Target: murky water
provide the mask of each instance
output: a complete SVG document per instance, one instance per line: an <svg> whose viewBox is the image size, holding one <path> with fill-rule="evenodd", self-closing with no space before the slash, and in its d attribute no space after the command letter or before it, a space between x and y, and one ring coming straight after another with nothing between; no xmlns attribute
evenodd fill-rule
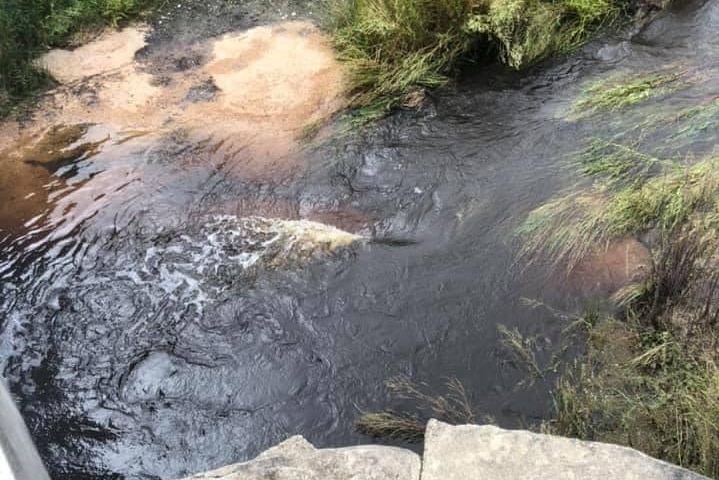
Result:
<svg viewBox="0 0 719 480"><path fill-rule="evenodd" d="M388 406L383 380L399 373L437 385L444 376L457 376L471 393L480 414L492 415L503 426L517 426L548 413L542 388L516 393L514 386L520 376L500 350L495 325L519 326L551 343L562 326L557 319L522 305L521 297L539 298L563 308L577 308L586 296L610 293L612 281L590 271L572 287L517 264L513 231L531 209L577 180L566 159L594 136L626 135L652 153L702 155L715 147L719 130L718 110L708 110L700 125L687 123L686 135L678 139L659 129L642 135L642 123L656 113L663 119L686 108L717 102L719 91L719 1L708 0L666 12L634 36L598 40L570 58L520 76L496 71L465 78L455 90L435 94L420 112L401 112L358 135L330 140L291 154L294 168L257 172L240 152L243 139L206 137L202 142L178 129L157 133L94 125L56 126L43 137L27 140L27 152L3 152L0 158L0 326L0 359L34 438L54 478L172 478L245 459L292 434L301 433L318 446L337 446L369 441L352 432L351 424L359 412ZM673 67L692 72L686 87L626 111L570 121L566 113L586 83L618 71L648 72ZM278 226L252 217L317 220L363 236L366 240L299 254L291 240L277 248Z"/></svg>

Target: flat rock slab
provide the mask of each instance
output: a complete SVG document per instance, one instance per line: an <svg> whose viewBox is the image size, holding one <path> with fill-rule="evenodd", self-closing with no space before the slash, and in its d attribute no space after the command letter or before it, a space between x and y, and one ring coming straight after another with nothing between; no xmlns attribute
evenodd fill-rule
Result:
<svg viewBox="0 0 719 480"><path fill-rule="evenodd" d="M185 480L205 480L209 479L220 480L420 480L421 459L418 455L406 449L372 445L332 449L316 449L301 436L295 436L264 452L251 461L232 465L191 477Z"/></svg>
<svg viewBox="0 0 719 480"><path fill-rule="evenodd" d="M426 430L422 480L644 480L709 480L703 476L652 458L629 448L520 431L505 430L492 426L479 426L471 425L453 426L431 419Z"/></svg>

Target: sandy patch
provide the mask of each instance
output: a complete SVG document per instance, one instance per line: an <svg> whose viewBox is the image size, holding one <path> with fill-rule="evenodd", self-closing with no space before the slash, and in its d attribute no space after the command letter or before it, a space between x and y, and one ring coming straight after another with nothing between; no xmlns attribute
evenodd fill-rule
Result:
<svg viewBox="0 0 719 480"><path fill-rule="evenodd" d="M294 22L276 27L259 27L242 34L224 36L213 45L213 59L205 68L222 92L221 103L226 107L245 117L275 124L282 123L295 129L331 114L339 108L337 101L341 93L342 79L332 52L318 31L310 25L303 22Z"/></svg>
<svg viewBox="0 0 719 480"><path fill-rule="evenodd" d="M328 42L313 24L305 22L289 22L226 35L188 46L190 52L207 52L205 64L200 61L184 68L164 70L160 77L149 74L151 66L139 62L135 53L145 46L146 27L134 27L107 32L91 43L73 50L54 50L40 60L62 85L46 95L36 110L34 121L22 124L12 120L0 124L0 161L4 166L1 183L2 224L16 225L42 211L42 205L48 199L47 186L54 182L54 169L40 163L62 163L62 157L76 158L76 152L63 152L71 143L89 144L91 139L69 138L66 134L78 131L79 126L95 125L92 130L109 132L105 142L92 146L100 151L121 142L127 152L154 145L160 150L174 132L183 131L185 144L192 145L196 160L240 179L282 182L304 168L298 139L305 126L327 119L343 105L344 82L340 67ZM158 56L171 62L179 52L169 50ZM52 143L48 150L49 159L43 159L42 146L49 137ZM138 137L127 132L141 132Z"/></svg>
<svg viewBox="0 0 719 480"><path fill-rule="evenodd" d="M306 22L292 22L225 35L190 46L188 51L202 52L207 61L194 63L188 68L164 69L161 76L150 75L151 67L136 60L136 52L145 46L145 27L133 27L117 32L108 32L92 42L74 50L55 50L41 60L63 85L47 94L29 125L10 120L0 124L0 230L18 231L28 219L44 214L53 221L58 221L48 208L96 211L125 183L133 178L142 184L152 185L152 176L158 174L157 168L134 168L130 176L117 160L134 152L161 150L175 141L176 132L182 132L181 145L191 146L192 157L173 163L166 173L170 176L200 164L234 178L278 183L302 170L303 160L297 139L304 126L332 116L343 104L344 84L340 68L327 41L315 26ZM84 179L74 179L72 166L80 159L95 158L103 172ZM167 50L156 61L176 64L177 51ZM261 214L242 208L243 215Z"/></svg>
<svg viewBox="0 0 719 480"><path fill-rule="evenodd" d="M46 68L55 79L62 83L69 83L81 80L86 77L110 73L114 71L133 64L135 53L145 46L145 36L148 29L140 27L130 27L119 31L108 31L92 42L73 50L55 49L41 57L38 63Z"/></svg>
<svg viewBox="0 0 719 480"><path fill-rule="evenodd" d="M108 32L92 43L71 51L55 50L41 60L56 78L67 84L55 90L39 108L36 121L24 130L41 131L53 125L97 124L112 123L118 130L139 129L156 132L159 137L179 127L187 131L189 142L212 141L223 146L218 152L234 157L232 164L247 176L260 175L265 169L270 176L285 166L297 166L299 148L296 140L305 126L328 118L343 105L344 83L341 70L327 41L315 26L306 22L290 22L273 26L260 27L210 40L194 46L193 50L213 52L206 64L169 73L159 80L146 72L148 66L140 64L135 58L136 51L143 47L146 30L140 27L128 28L119 32ZM5 124L0 129L0 140L11 142L18 132L17 126Z"/></svg>

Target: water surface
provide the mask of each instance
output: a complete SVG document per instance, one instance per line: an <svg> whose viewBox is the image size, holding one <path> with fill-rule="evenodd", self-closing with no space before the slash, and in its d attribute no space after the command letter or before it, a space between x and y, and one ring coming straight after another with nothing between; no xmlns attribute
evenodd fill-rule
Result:
<svg viewBox="0 0 719 480"><path fill-rule="evenodd" d="M702 156L716 146L718 117L710 112L704 126L676 139L660 128L642 128L642 121L716 101L719 96L719 1L708 0L665 12L639 32L602 38L568 58L521 75L492 70L466 76L456 88L434 93L420 112L400 112L359 134L322 141L296 154L291 171L243 172L242 138L231 138L235 149L223 148L228 139L209 137L201 143L179 130L164 133L159 144L146 132L129 132L96 125L57 126L36 151L0 155L0 327L0 360L34 438L54 478L172 478L247 459L292 434L301 434L318 446L341 446L369 441L350 428L359 412L392 406L382 381L398 373L438 386L447 375L463 381L481 415L490 415L502 426L517 427L549 414L543 388L517 392L514 387L521 376L499 347L496 324L517 326L550 347L563 325L548 313L524 307L521 297L538 298L565 309L578 309L587 296L608 293L600 278L572 286L517 263L513 232L531 209L579 180L567 160L593 136L635 140L649 154ZM617 72L652 72L666 67L692 71L687 86L628 110L570 121L566 113L588 83ZM242 220L251 215L273 218L318 220L364 236L368 241L305 261L278 261L267 267L246 263L264 251L273 237Z"/></svg>

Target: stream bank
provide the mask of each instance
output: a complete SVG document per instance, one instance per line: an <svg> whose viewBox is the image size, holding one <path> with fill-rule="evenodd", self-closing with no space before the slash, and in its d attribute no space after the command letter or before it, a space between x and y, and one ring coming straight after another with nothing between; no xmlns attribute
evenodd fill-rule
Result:
<svg viewBox="0 0 719 480"><path fill-rule="evenodd" d="M402 373L438 389L441 378L456 375L471 393L476 410L508 428L551 415L546 389L539 385L519 395L514 387L524 377L500 345L497 322L535 336L542 351L549 352L566 326L551 314L527 308L521 297L537 298L559 308L580 309L586 298L610 293L617 285L548 278L541 261L532 268L517 264L514 232L529 212L578 179L565 162L588 139L624 126L619 113L602 123L590 119L568 120L566 114L588 84L620 70L648 71L680 61L703 68L713 65L717 2L707 0L666 12L632 38L602 37L569 57L522 75L497 68L466 75L455 88L434 92L419 111L402 111L352 136L324 139L304 148L285 150L292 129L265 137L223 118L222 91L205 82L227 66L214 64L210 40L193 36L233 33L189 29L196 6L187 6L167 30L154 30L130 65L153 93L169 90L179 103L151 104L153 96L116 97L89 81L55 93L77 105L37 115L38 133L25 148L1 154L2 205L34 205L7 209L0 236L0 310L3 316L0 350L4 371L53 478L175 478L245 460L293 434L302 434L320 448L366 443L351 427L358 413L397 405L382 387L385 379ZM254 215L270 218L270 227L285 221L315 220L365 238L278 269L273 230L246 221ZM651 98L643 107L658 109L695 105L717 94L709 81L673 96ZM715 145L714 129L690 137L685 148L699 153ZM268 261L244 271L238 261L269 248ZM191 129L162 128L167 110ZM229 29L237 19L224 16L199 22ZM17 143L21 126L3 124L8 139ZM92 117L94 105L110 105L109 113ZM106 80L122 85L125 66ZM129 127L146 121L154 128L137 132ZM68 126L54 122L65 114L73 119ZM123 129L108 130L114 115ZM129 123L126 110L143 112ZM191 90L201 106L185 99Z"/></svg>
<svg viewBox="0 0 719 480"><path fill-rule="evenodd" d="M468 425L453 426L432 419L427 426L427 436L422 457L408 450L394 447L367 445L333 449L316 449L301 436L293 437L268 450L249 462L229 466L192 477L186 480L216 479L227 480L317 480L325 479L346 480L361 478L369 480L541 480L582 478L588 480L600 480L608 477L619 480L637 480L648 478L659 480L708 480L707 478L649 457L631 449L605 444L580 441L517 430L509 431L490 426Z"/></svg>

